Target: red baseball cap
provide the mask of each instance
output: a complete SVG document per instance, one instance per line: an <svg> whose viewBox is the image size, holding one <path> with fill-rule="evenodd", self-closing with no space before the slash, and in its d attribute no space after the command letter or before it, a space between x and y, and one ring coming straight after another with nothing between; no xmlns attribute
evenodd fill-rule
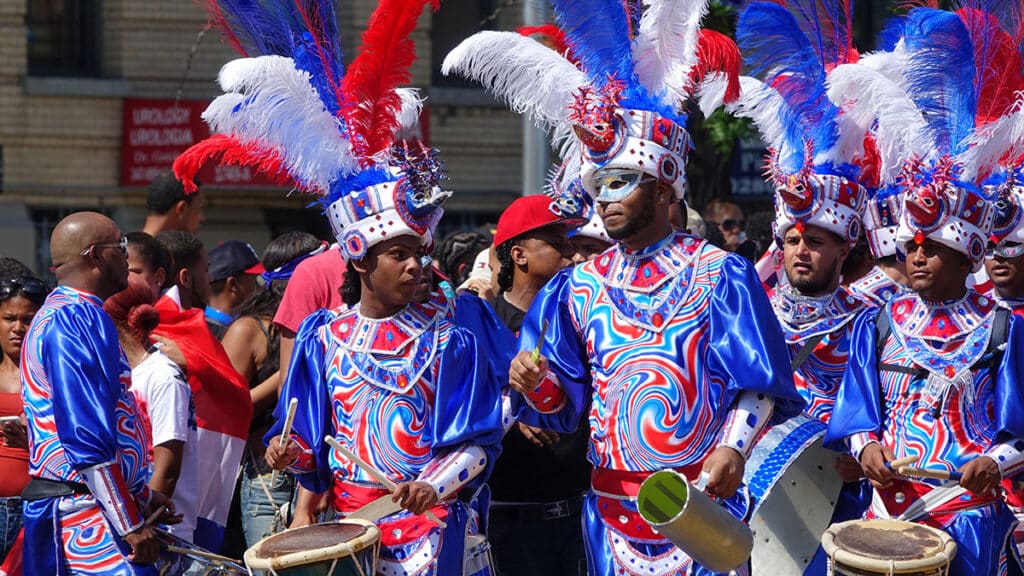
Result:
<svg viewBox="0 0 1024 576"><path fill-rule="evenodd" d="M555 200L545 194L539 194L518 198L504 211L499 219L494 237L494 245L499 246L507 241L539 228L556 224L564 225L566 229L576 228L587 223L587 219L573 214L565 215L560 208Z"/></svg>

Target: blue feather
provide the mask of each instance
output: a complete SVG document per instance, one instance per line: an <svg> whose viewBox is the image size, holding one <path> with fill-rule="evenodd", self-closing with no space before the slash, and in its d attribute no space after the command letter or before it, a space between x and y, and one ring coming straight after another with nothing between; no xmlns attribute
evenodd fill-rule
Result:
<svg viewBox="0 0 1024 576"><path fill-rule="evenodd" d="M910 95L922 112L940 154L957 154L965 149L968 137L973 133L977 108L975 52L968 31L958 16L954 13L928 8L917 8L908 13L904 37L909 56L908 69Z"/></svg>
<svg viewBox="0 0 1024 576"><path fill-rule="evenodd" d="M753 2L741 13L737 29L737 40L752 74L760 77L782 95L788 105L780 121L784 126L786 143L792 152L789 157L779 159L780 167L788 173L798 172L804 164L805 143L809 143L814 154L830 150L839 137L836 121L839 110L827 97L825 68L815 47L802 31L795 17L784 7L769 2Z"/></svg>
<svg viewBox="0 0 1024 576"><path fill-rule="evenodd" d="M876 42L878 50L882 51L891 52L895 50L899 42L905 35L905 31L907 24L907 16L897 16L891 18L886 21L881 32L880 32Z"/></svg>

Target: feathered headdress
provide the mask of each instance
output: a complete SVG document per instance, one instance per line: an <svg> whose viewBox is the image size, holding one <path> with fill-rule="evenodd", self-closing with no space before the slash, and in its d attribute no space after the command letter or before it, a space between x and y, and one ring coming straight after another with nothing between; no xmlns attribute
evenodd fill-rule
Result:
<svg viewBox="0 0 1024 576"><path fill-rule="evenodd" d="M809 225L821 227L855 244L860 235L866 192L858 181L866 158L863 145L864 134L851 137L845 125L851 120L827 96L826 82L829 72L859 57L851 38L852 9L846 1L795 0L783 5L766 2L750 2L739 17L737 39L753 77L741 77L741 94L738 100L725 108L733 114L752 119L769 147L768 175L776 189L775 235L779 240L791 227ZM710 82L700 93L701 105L707 114L722 103L722 85Z"/></svg>
<svg viewBox="0 0 1024 576"><path fill-rule="evenodd" d="M699 28L707 7L707 0L653 0L648 2L636 28L636 39L631 38L631 15L621 0L553 0L556 19L575 58L573 62L547 47L511 32L481 32L465 40L447 56L441 70L446 74L457 73L475 80L504 100L514 111L529 113L538 126L549 131L556 143L576 143L582 152L581 181L589 193L595 194L595 173L602 168L625 168L647 172L672 186L681 199L685 190L684 164L691 143L685 129L687 101L702 81L722 75L728 78L728 99L737 96L740 60L737 48L727 37Z"/></svg>
<svg viewBox="0 0 1024 576"><path fill-rule="evenodd" d="M319 196L346 258L359 260L373 243L402 234L415 234L427 243L441 214L440 205L446 197L438 184L443 172L435 151L398 141L398 133L415 125L423 103L414 90L399 87L408 83L415 54L410 36L425 5L438 6L437 0L381 0L362 35L362 46L346 71L343 65L340 39L335 21L333 0L206 0L211 22L243 57L223 66L217 80L225 93L213 101L203 115L215 136L188 149L174 164L175 173L188 189L194 189L193 177L208 160L251 166L275 180Z"/></svg>

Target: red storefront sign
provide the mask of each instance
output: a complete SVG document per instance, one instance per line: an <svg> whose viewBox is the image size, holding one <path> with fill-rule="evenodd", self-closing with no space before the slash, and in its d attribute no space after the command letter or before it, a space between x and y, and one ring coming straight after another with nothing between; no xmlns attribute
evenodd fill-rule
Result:
<svg viewBox="0 0 1024 576"><path fill-rule="evenodd" d="M123 104L122 171L121 184L125 186L146 186L160 170L170 169L177 156L193 144L209 137L210 131L200 114L208 107L209 101L181 101L176 105L172 99L125 99ZM270 185L269 181L248 167L220 166L210 163L201 170L197 177L204 185L237 186Z"/></svg>
<svg viewBox="0 0 1024 576"><path fill-rule="evenodd" d="M172 99L124 99L123 104L122 167L121 184L125 186L147 186L159 171L170 168L177 157L191 145L208 137L211 132L200 116L208 105L208 101L181 101L176 104ZM232 186L238 187L271 185L268 180L249 167L221 166L211 162L198 173L197 178L205 185ZM418 130L411 136L429 144L429 109L425 107L421 112Z"/></svg>

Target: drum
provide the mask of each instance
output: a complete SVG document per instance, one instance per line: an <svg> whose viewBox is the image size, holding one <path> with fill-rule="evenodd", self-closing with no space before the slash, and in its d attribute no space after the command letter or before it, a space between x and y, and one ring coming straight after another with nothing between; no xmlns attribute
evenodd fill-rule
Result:
<svg viewBox="0 0 1024 576"><path fill-rule="evenodd" d="M379 554L380 530L371 522L355 519L347 519L334 522L318 524L289 530L266 537L247 550L244 556L246 566L253 570L279 576L373 576L376 571L376 562Z"/></svg>
<svg viewBox="0 0 1024 576"><path fill-rule="evenodd" d="M826 426L817 420L802 414L768 428L754 446L746 465L744 479L751 497L753 510L748 524L755 537L751 558L752 576L777 576L781 574L802 574L817 551L820 536L829 526L842 483L834 467L837 454L822 447L821 440Z"/></svg>
<svg viewBox="0 0 1024 576"><path fill-rule="evenodd" d="M175 576L185 574L192 576L248 576L248 571L237 561L211 553L202 548L174 536L162 530L157 530L157 536L161 543L161 553L157 563L158 572L162 576Z"/></svg>
<svg viewBox="0 0 1024 576"><path fill-rule="evenodd" d="M494 576L495 572L493 568L493 563L490 550L490 544L483 535L467 535L465 543L464 576Z"/></svg>
<svg viewBox="0 0 1024 576"><path fill-rule="evenodd" d="M877 519L848 521L831 526L821 538L823 548L830 559L829 575L865 576L900 575L939 576L947 574L950 564L956 553L956 544L948 534L932 527L902 521Z"/></svg>

